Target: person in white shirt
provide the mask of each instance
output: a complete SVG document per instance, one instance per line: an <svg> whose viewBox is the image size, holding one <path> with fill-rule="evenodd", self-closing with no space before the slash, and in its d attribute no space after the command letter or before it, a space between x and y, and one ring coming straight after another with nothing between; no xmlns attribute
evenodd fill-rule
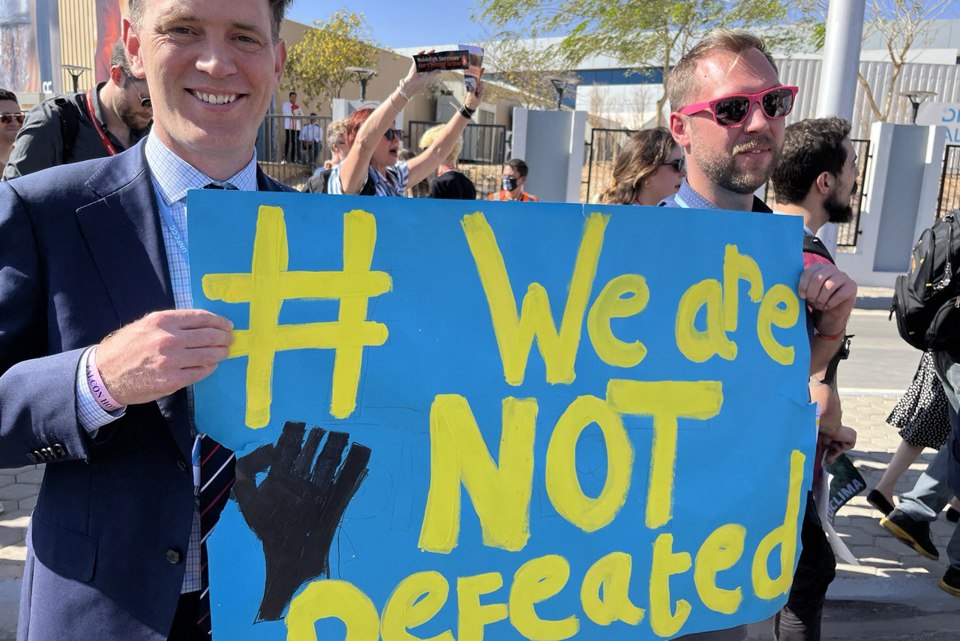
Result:
<svg viewBox="0 0 960 641"><path fill-rule="evenodd" d="M284 102L281 107L284 117L285 140L283 162L299 162L299 149L300 123L298 119L292 116L303 115L297 102L297 92L290 92L288 101Z"/></svg>
<svg viewBox="0 0 960 641"><path fill-rule="evenodd" d="M311 113L309 122L303 126L300 133L301 160L306 163L312 168L316 167L318 156L323 147L322 141L323 133L322 127L316 123L316 113Z"/></svg>

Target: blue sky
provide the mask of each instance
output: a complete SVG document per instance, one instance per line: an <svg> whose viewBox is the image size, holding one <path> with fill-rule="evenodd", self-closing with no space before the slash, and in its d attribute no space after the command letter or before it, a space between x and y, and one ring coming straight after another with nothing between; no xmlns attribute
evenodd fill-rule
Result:
<svg viewBox="0 0 960 641"><path fill-rule="evenodd" d="M474 5L471 0L414 0L400 3L396 0L353 0L347 5L338 5L316 0L295 0L287 15L291 19L308 24L315 20L323 20L343 6L351 11L364 14L379 45L396 48L432 44L473 42L486 40L482 27L470 20L470 11ZM960 18L960 2L952 2L943 14L942 18Z"/></svg>
<svg viewBox="0 0 960 641"><path fill-rule="evenodd" d="M308 24L315 20L324 20L332 13L342 7L354 12L364 14L379 45L396 48L434 43L449 43L472 42L484 39L482 29L470 19L471 2L467 0L415 0L404 2L381 0L353 0L347 5L340 5L314 0L295 0L287 14L288 18Z"/></svg>

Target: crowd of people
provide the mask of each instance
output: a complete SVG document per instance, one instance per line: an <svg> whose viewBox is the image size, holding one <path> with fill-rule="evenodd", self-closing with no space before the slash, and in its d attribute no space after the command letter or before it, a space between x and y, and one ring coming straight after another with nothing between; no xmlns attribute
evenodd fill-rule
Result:
<svg viewBox="0 0 960 641"><path fill-rule="evenodd" d="M212 450L226 455L216 472L233 475L232 455L198 434L193 423L191 385L209 375L227 355L233 339L228 319L193 308L186 236L186 192L195 188L290 191L259 169L255 152L258 130L280 82L287 53L278 28L290 0L131 0L107 80L91 90L47 100L24 115L14 94L0 89L0 159L6 167L0 189L0 466L48 462L31 526L23 582L19 639L75 638L80 640L201 639L209 636L209 599L203 542L212 524L199 486L208 483ZM824 224L848 220L858 179L849 123L835 117L786 124L799 88L781 84L774 60L761 40L746 32L718 31L706 36L677 62L669 88L670 126L633 133L614 163L612 182L601 194L601 203L776 213L753 194L772 179L779 214L802 216L805 225L804 268L797 288L808 309L810 396L820 407L818 451L829 461L855 446L857 433L843 425L836 380L857 288L814 235ZM305 185L304 192L402 197L418 188L429 198L477 199L477 189L457 167L463 133L484 97L481 78L449 121L426 132L405 157L396 118L413 96L427 89L436 77L414 67L376 108L359 109L323 130L313 121L297 127L297 93L284 102L284 160L314 163L325 140L332 157ZM915 490L894 507L891 478L883 481L870 497L884 513L884 527L928 556L937 556L925 529L952 496L944 472L952 455L953 431L939 412L936 438L909 439L904 461L916 455L916 447L946 444ZM801 534L803 548L787 603L775 620L778 640L819 639L823 604L836 564L811 491L806 501ZM926 356L916 380L933 390L945 379L947 406L957 406L956 364L944 353ZM525 188L530 168L516 157L503 166L500 187L489 200L538 202ZM960 538L955 537L941 587L960 596ZM701 639L745 639L743 627L692 636ZM916 419L915 401L897 423ZM815 485L823 482L819 459L813 468Z"/></svg>

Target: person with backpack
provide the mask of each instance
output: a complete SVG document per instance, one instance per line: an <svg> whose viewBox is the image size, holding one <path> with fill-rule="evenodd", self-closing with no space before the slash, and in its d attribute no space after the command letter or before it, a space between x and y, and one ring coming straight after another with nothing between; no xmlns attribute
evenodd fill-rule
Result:
<svg viewBox="0 0 960 641"><path fill-rule="evenodd" d="M800 121L786 127L781 158L772 176L779 213L802 216L804 221L804 265L835 264L834 258L815 234L826 224L848 222L852 216L851 200L857 189L858 172L855 152L849 136L851 126L848 121L835 117ZM834 552L825 534L818 513L808 505L801 533L802 549L787 605L777 616L776 627L778 639L820 639L822 611L828 587L835 576L836 566ZM810 397L820 408L817 454L813 462L814 494L825 480L820 461L831 462L856 444L856 431L842 424L840 401L836 381L836 372L840 360L846 356L847 338L842 330L833 336L820 335L820 339L842 342L842 347L827 365L812 373L810 384Z"/></svg>
<svg viewBox="0 0 960 641"><path fill-rule="evenodd" d="M930 526L950 500L960 492L960 450L957 415L960 402L960 279L957 268L960 263L960 210L952 210L922 233L912 252L909 272L898 277L895 283L891 316L896 315L898 330L904 340L918 349L932 351L934 366L947 398L951 429L946 442L916 482L912 490L902 495L899 505L879 521L881 525L903 543L929 559L939 560L939 553L930 536ZM946 549L949 565L938 585L949 594L960 597L960 525L954 531Z"/></svg>
<svg viewBox="0 0 960 641"><path fill-rule="evenodd" d="M152 117L152 106L146 81L132 76L122 43L119 39L112 50L109 80L85 92L67 94L43 101L28 113L3 174L3 180L9 180L54 166L114 155L132 146L147 135Z"/></svg>

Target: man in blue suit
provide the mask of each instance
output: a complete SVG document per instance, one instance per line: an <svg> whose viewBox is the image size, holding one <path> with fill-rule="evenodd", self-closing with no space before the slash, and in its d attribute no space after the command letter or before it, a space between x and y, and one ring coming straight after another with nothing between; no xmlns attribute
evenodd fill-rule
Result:
<svg viewBox="0 0 960 641"><path fill-rule="evenodd" d="M116 157L59 167L0 184L0 466L47 462L45 477L29 532L18 638L43 641L47 639L153 641L208 638L201 596L200 532L193 468L196 437L191 418L189 386L208 375L229 352L231 324L224 318L192 308L185 202L187 189L207 187L252 190L285 190L258 170L254 150L257 130L279 81L286 54L278 29L289 0L132 0L122 31L132 73L150 84L156 123L147 141Z"/></svg>

